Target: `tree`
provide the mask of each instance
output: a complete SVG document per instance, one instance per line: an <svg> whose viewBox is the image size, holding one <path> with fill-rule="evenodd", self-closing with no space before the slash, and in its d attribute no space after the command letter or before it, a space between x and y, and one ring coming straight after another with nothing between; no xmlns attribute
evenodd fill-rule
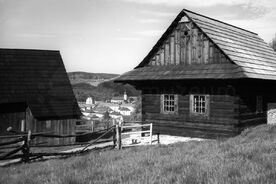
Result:
<svg viewBox="0 0 276 184"><path fill-rule="evenodd" d="M106 111L103 117L102 122L103 122L106 129L108 129L110 126L111 120L112 120L110 116L108 111Z"/></svg>
<svg viewBox="0 0 276 184"><path fill-rule="evenodd" d="M275 33L275 37L274 37L269 45L273 48L274 51L276 51L276 35Z"/></svg>
<svg viewBox="0 0 276 184"><path fill-rule="evenodd" d="M140 95L135 103L135 111L131 114L130 121L142 121L142 102L141 97Z"/></svg>

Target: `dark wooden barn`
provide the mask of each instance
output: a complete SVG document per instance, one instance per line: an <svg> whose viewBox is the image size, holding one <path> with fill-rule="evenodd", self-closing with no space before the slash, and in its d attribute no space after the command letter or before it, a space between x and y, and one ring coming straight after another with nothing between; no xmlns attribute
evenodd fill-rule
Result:
<svg viewBox="0 0 276 184"><path fill-rule="evenodd" d="M79 119L80 111L70 83L59 51L34 50L12 49L0 49L0 135L6 135L9 133L5 130L10 126L16 130L38 132L52 132L52 134L74 134L75 130L75 123L76 119ZM35 141L50 144L66 144L73 143L75 139L73 138L56 139L50 138L40 138Z"/></svg>
<svg viewBox="0 0 276 184"><path fill-rule="evenodd" d="M142 91L142 120L146 122L152 122L154 126L153 130L162 134L212 138L233 136L238 134L247 127L266 123L268 118L269 123L274 122L273 116L276 100L276 54L257 34L217 20L183 9L141 63L135 69L124 74L117 78L115 82L129 83Z"/></svg>

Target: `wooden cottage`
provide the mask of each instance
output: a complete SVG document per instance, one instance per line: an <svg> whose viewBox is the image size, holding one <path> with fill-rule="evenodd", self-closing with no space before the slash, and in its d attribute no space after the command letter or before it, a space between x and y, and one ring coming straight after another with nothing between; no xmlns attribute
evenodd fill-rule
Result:
<svg viewBox="0 0 276 184"><path fill-rule="evenodd" d="M75 130L75 120L78 119L81 114L66 72L60 53L57 51L33 50L12 49L0 49L0 135L6 135L9 133L5 130L10 126L15 130L19 131L46 132L52 132L52 134L74 134ZM58 139L58 138L40 138L35 140L37 143L40 142L51 144L66 144L73 143L75 139L71 138Z"/></svg>
<svg viewBox="0 0 276 184"><path fill-rule="evenodd" d="M273 116L276 100L276 54L257 34L223 22L184 9L179 14L141 63L135 69L124 74L117 78L116 82L128 83L134 85L137 89L142 90L142 120L146 122L152 122L154 126L153 130L162 134L212 138L233 136L238 134L247 127L264 123L274 121Z"/></svg>

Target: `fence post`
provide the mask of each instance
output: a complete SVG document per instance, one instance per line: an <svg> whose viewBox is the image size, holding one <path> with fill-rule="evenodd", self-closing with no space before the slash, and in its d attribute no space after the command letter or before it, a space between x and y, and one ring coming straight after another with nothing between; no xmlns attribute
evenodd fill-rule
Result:
<svg viewBox="0 0 276 184"><path fill-rule="evenodd" d="M24 144L22 149L23 155L22 161L24 162L28 162L29 161L30 147L31 134L31 130L28 130L28 132L27 136L24 137L25 141L24 139Z"/></svg>
<svg viewBox="0 0 276 184"><path fill-rule="evenodd" d="M94 131L94 121L92 119L91 124L92 128L91 129L93 133Z"/></svg>
<svg viewBox="0 0 276 184"><path fill-rule="evenodd" d="M118 125L116 125L116 136L117 142L116 140L117 144L117 148L120 149L122 148L121 141L121 127Z"/></svg>
<svg viewBox="0 0 276 184"><path fill-rule="evenodd" d="M150 125L150 144L152 144L152 122Z"/></svg>
<svg viewBox="0 0 276 184"><path fill-rule="evenodd" d="M117 126L113 125L113 139L114 149L116 146L116 127Z"/></svg>
<svg viewBox="0 0 276 184"><path fill-rule="evenodd" d="M157 136L157 143L160 144L160 133L158 131Z"/></svg>

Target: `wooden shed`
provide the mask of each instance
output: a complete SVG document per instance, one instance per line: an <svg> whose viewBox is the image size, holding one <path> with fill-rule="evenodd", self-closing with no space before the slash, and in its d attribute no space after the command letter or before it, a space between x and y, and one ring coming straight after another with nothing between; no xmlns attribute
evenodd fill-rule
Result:
<svg viewBox="0 0 276 184"><path fill-rule="evenodd" d="M153 130L162 134L210 138L234 136L238 134L244 129L250 126L266 123L268 118L270 122L274 122L273 118L267 117L267 112L275 112L276 94L276 53L257 34L235 26L183 9L178 15L141 63L134 69L118 77L115 82L129 83L142 91L142 121L147 122L153 122Z"/></svg>
<svg viewBox="0 0 276 184"><path fill-rule="evenodd" d="M14 49L0 49L0 135L5 135L9 134L6 130L10 125L13 129L21 131L44 132L52 132L52 134L75 134L75 120L79 118L81 114L69 80L59 51L34 50ZM59 138L40 138L35 140L36 143L59 144L66 144L73 143L75 139L71 138L57 139Z"/></svg>

